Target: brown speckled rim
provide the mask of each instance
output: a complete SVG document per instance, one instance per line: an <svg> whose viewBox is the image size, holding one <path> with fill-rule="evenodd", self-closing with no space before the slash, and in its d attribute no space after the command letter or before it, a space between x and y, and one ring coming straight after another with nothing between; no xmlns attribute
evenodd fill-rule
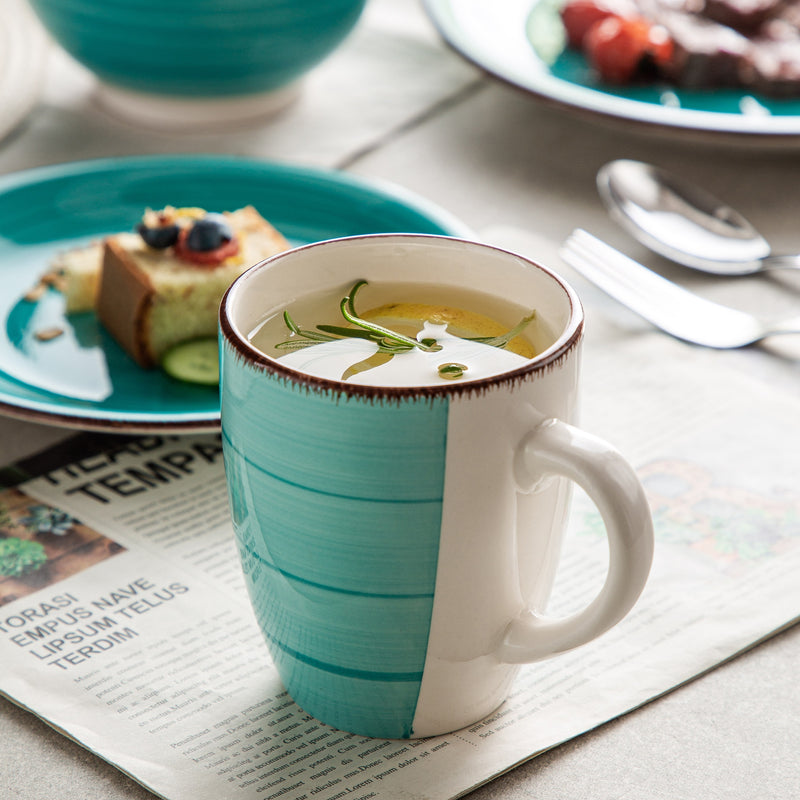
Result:
<svg viewBox="0 0 800 800"><path fill-rule="evenodd" d="M541 373L557 368L577 346L581 340L584 327L584 317L582 305L574 289L552 270L519 253L492 245L461 238L427 234L382 233L345 237L303 245L278 254L256 264L236 279L226 292L220 305L219 319L221 335L233 350L237 358L245 362L251 367L273 374L289 382L315 392L369 400L433 399L471 394L480 394L497 387L512 387L529 379L533 373ZM380 240L432 241L447 240L508 255L545 274L562 289L568 300L570 313L568 323L551 346L520 368L485 378L449 384L415 387L411 386L393 387L354 384L311 376L288 367L252 346L246 337L231 321L229 310L236 294L245 290L247 284L255 275L279 261L292 258L296 252L328 247L333 243Z"/></svg>

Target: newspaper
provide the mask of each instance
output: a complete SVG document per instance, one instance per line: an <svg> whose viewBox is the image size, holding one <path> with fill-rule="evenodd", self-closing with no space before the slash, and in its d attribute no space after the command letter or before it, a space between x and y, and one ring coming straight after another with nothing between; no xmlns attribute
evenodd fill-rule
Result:
<svg viewBox="0 0 800 800"><path fill-rule="evenodd" d="M459 732L426 740L375 740L343 733L319 723L296 706L280 684L250 609L232 537L219 436L97 438L110 449L63 461L64 448L6 472L6 478L28 478L0 492L0 535L33 544L22 550L31 571L0 579L0 691L167 800L309 800L419 797L440 800L457 797L540 752L608 721L683 683L795 621L800 613L800 497L796 491L800 449L786 444L797 437L799 393L770 389L744 371L721 366L715 353L683 345L655 332L614 338L611 331L604 347L592 346L585 362L584 426L614 442L638 469L653 509L657 542L652 578L634 611L607 635L571 653L523 668L508 701L490 717ZM607 564L607 548L599 517L583 493L577 493L551 611L560 615L578 607L598 590Z"/></svg>

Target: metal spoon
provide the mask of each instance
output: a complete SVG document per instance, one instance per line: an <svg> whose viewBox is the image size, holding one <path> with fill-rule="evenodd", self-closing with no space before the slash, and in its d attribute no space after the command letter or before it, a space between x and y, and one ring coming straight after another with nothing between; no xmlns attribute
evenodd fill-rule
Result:
<svg viewBox="0 0 800 800"><path fill-rule="evenodd" d="M601 168L597 177L598 190L612 218L649 249L675 262L700 270L722 275L745 275L769 269L800 269L800 255L773 255L767 242L743 216L707 192L656 167L642 162L623 159L610 162Z"/></svg>

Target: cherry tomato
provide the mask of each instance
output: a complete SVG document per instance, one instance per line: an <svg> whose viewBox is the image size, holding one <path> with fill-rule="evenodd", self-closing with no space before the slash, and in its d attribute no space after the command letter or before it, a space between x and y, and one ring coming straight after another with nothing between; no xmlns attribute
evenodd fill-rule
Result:
<svg viewBox="0 0 800 800"><path fill-rule="evenodd" d="M628 83L634 76L645 58L652 55L653 45L650 38L652 26L647 21L637 18L624 18L616 16L609 16L592 26L586 34L584 41L584 49L589 62L598 72L603 80L610 83L621 84Z"/></svg>
<svg viewBox="0 0 800 800"><path fill-rule="evenodd" d="M667 67L671 62L674 52L674 43L665 28L657 24L651 26L649 37L649 46L648 53L658 67Z"/></svg>
<svg viewBox="0 0 800 800"><path fill-rule="evenodd" d="M569 47L580 49L583 45L586 34L593 25L611 15L612 11L596 0L570 0L560 11L561 19L566 31Z"/></svg>

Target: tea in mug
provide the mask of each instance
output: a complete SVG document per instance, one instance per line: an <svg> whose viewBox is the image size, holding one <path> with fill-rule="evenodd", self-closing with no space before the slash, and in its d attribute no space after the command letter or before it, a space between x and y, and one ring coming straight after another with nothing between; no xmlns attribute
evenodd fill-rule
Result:
<svg viewBox="0 0 800 800"><path fill-rule="evenodd" d="M520 368L555 340L533 308L525 309L491 295L467 289L423 284L373 283L358 281L334 295L330 291L311 294L267 316L248 336L252 345L288 366L312 376L351 383L378 386L426 386L455 381L474 380Z"/></svg>

